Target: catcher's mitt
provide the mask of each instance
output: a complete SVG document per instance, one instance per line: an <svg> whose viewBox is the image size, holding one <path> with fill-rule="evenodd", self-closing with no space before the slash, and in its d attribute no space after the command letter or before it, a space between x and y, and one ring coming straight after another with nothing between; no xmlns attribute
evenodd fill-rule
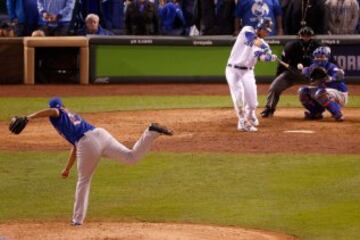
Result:
<svg viewBox="0 0 360 240"><path fill-rule="evenodd" d="M9 126L9 131L15 134L20 134L22 131L26 126L28 122L28 120L26 116L22 117L14 116L11 120Z"/></svg>
<svg viewBox="0 0 360 240"><path fill-rule="evenodd" d="M310 74L310 84L313 85L320 85L324 83L329 80L329 77L325 68L321 67L317 67L313 69Z"/></svg>

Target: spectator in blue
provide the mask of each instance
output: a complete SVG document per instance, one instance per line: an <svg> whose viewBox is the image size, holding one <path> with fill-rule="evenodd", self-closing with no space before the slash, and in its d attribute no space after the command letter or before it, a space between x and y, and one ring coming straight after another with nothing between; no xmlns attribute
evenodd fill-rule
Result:
<svg viewBox="0 0 360 240"><path fill-rule="evenodd" d="M38 11L41 18L41 23L43 31L45 32L47 36L65 36L69 34L70 22L72 20L73 12L76 0L37 0Z"/></svg>
<svg viewBox="0 0 360 240"><path fill-rule="evenodd" d="M81 2L82 7L81 7L83 15L86 16L91 13L93 13L99 15L101 18L102 12L103 14L102 3L104 1L100 0L80 0Z"/></svg>
<svg viewBox="0 0 360 240"><path fill-rule="evenodd" d="M16 35L21 36L30 35L37 27L38 21L38 17L37 4L36 0L6 0L7 11L11 22L15 27Z"/></svg>
<svg viewBox="0 0 360 240"><path fill-rule="evenodd" d="M124 4L123 0L104 0L102 8L103 8L103 20L104 24L103 25L105 28L117 33L122 33L123 31L124 25L123 21L124 17L123 11L124 13Z"/></svg>
<svg viewBox="0 0 360 240"><path fill-rule="evenodd" d="M97 35L102 35L106 36L113 35L113 33L101 27L99 23L100 20L98 15L94 14L88 14L85 20L85 24L84 28L79 31L78 34L79 35L86 35L90 34Z"/></svg>
<svg viewBox="0 0 360 240"><path fill-rule="evenodd" d="M173 0L160 0L160 4L158 10L159 14L160 30L160 34L167 35L173 35L178 36L183 34L185 29L185 19L181 8L178 1L177 0L171 1Z"/></svg>
<svg viewBox="0 0 360 240"><path fill-rule="evenodd" d="M270 34L271 36L278 35L283 35L282 10L279 0L239 0L237 3L235 12L237 20L236 28L236 32L240 31L240 25L244 26L247 25L255 27L258 22L260 18L269 18L274 23L273 30Z"/></svg>

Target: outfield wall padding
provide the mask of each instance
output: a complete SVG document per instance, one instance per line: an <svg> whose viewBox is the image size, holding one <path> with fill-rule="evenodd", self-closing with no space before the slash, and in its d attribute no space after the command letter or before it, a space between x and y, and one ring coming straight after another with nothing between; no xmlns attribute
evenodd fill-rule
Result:
<svg viewBox="0 0 360 240"><path fill-rule="evenodd" d="M230 36L173 37L127 36L115 36L111 37L93 36L90 39L90 82L94 83L149 82L225 82L224 70L235 38ZM330 45L332 49L334 57L342 68L346 71L347 82L358 82L360 74L360 36L352 35L337 36L331 35L315 36L323 44ZM275 76L277 63L267 63L259 62L256 67L255 71L257 82L271 82ZM284 45L289 41L296 39L296 36L277 36L267 38L274 53L280 56Z"/></svg>
<svg viewBox="0 0 360 240"><path fill-rule="evenodd" d="M35 84L35 48L70 48L75 47L80 49L79 65L80 77L79 82L83 84L94 83L119 83L188 82L204 83L209 82L225 82L225 68L235 37L229 36L172 37L156 36L90 36L86 37L46 37L6 38L0 39L0 83L16 83ZM340 67L345 70L347 82L360 83L360 36L354 35L324 35L315 37L323 44L330 45L334 56ZM255 71L257 82L271 82L275 76L277 63L267 63L259 62L256 66ZM284 45L289 41L296 39L296 36L277 36L267 38L274 53L280 56ZM64 58L71 57L63 54Z"/></svg>
<svg viewBox="0 0 360 240"><path fill-rule="evenodd" d="M120 82L192 82L223 82L226 62L235 38L229 36L199 37L134 37L129 36L105 38L96 36L90 38L90 82L94 83L101 82L119 83ZM275 75L276 67L276 63L268 63L270 64L259 63L259 70L256 69L259 78ZM280 54L282 48L281 41L277 40L274 44L274 52Z"/></svg>

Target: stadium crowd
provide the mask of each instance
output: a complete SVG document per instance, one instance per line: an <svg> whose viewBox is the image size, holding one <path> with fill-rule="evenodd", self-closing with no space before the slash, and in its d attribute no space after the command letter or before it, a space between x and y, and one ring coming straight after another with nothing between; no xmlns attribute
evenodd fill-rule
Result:
<svg viewBox="0 0 360 240"><path fill-rule="evenodd" d="M188 35L236 35L244 25L255 25L260 18L270 18L274 24L273 29L270 35L288 35L297 34L301 27L305 25L310 26L316 34L355 34L360 33L359 16L359 8L360 0L4 0L0 5L6 15L0 25L0 37L29 36L35 31L37 36L40 29L45 36L84 35L88 34L109 35L171 35L175 36Z"/></svg>

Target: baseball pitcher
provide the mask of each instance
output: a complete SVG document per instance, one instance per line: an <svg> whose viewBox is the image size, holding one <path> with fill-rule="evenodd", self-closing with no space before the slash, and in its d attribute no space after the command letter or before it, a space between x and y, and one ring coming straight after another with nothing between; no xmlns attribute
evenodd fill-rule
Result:
<svg viewBox="0 0 360 240"><path fill-rule="evenodd" d="M13 117L10 124L9 129L13 134L19 134L26 127L27 123L39 118L48 117L51 123L58 133L68 141L72 145L67 164L61 174L64 178L68 177L71 168L77 159L77 166L78 176L72 222L72 225L77 226L82 224L86 215L91 181L93 174L102 155L123 163L132 164L136 163L145 153L149 151L151 143L161 134L168 135L172 135L172 131L155 123L153 123L147 128L139 139L135 144L132 149L129 149L114 138L109 132L102 128L97 128L83 119L78 115L70 112L63 104L60 98L52 98L49 102L49 108L40 111L24 117Z"/></svg>
<svg viewBox="0 0 360 240"><path fill-rule="evenodd" d="M256 108L258 104L257 97L257 91L254 73L254 67L259 59L267 62L276 61L277 57L273 55L269 46L263 38L267 36L272 31L272 23L270 19L261 19L255 28L248 26L243 27L237 38L230 55L225 72L231 95L235 111L238 119L237 129L240 131L251 132L256 132L259 122L256 116Z"/></svg>

